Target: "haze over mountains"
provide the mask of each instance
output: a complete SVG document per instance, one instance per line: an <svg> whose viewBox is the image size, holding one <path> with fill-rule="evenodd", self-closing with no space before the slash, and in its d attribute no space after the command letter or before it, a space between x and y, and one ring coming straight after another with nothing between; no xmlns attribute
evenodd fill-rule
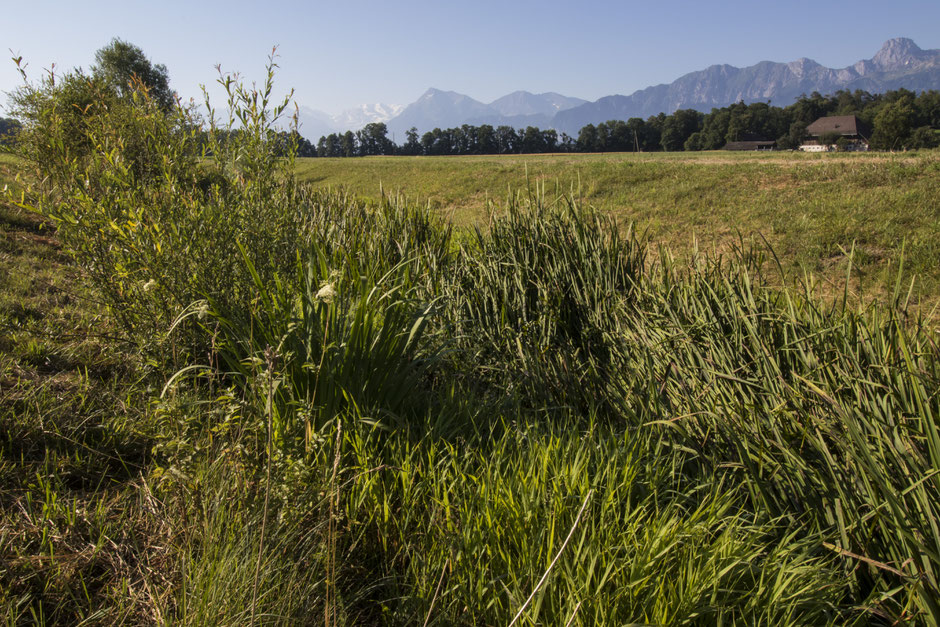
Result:
<svg viewBox="0 0 940 627"><path fill-rule="evenodd" d="M370 122L386 122L390 137L403 144L407 129L416 127L421 134L436 127L446 128L469 124L509 125L517 128L531 125L544 129L550 128L575 136L583 126L615 119L646 118L661 112L670 114L678 109L691 108L705 112L737 102L769 101L776 106L790 105L802 94L830 94L841 89L860 89L875 93L903 87L916 91L940 88L940 50L922 50L909 38L898 38L887 41L873 57L840 69L832 69L806 58L786 63L766 61L744 68L727 65L716 65L683 76L671 83L648 87L628 95L610 95L592 102L551 92L540 94L517 91L486 104L461 93L431 88L415 102L405 107L393 105L368 105L333 116L301 106L302 135L314 141L326 133L358 129Z"/></svg>
<svg viewBox="0 0 940 627"><path fill-rule="evenodd" d="M300 107L301 134L314 141L324 134L357 130L372 122L386 122L390 136L400 143L404 141L405 134L411 127L417 127L422 133L436 127L447 128L467 123L477 125L481 124L550 127L552 119L560 111L588 103L583 99L569 97L555 93L534 94L524 91L517 91L485 104L463 94L431 88L417 101L408 106L379 104L363 105L334 116L306 107Z"/></svg>
<svg viewBox="0 0 940 627"><path fill-rule="evenodd" d="M380 103L376 104L364 104L354 108L346 110L337 115L333 115L304 106L299 107L299 120L301 124L300 133L309 140L316 141L321 136L338 132L342 133L348 130L358 130L371 122L385 122L399 115L404 109L404 105L391 105Z"/></svg>

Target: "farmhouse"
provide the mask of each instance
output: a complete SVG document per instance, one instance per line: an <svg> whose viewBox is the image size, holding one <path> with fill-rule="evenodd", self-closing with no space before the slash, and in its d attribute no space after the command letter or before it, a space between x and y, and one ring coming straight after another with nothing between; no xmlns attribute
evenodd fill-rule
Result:
<svg viewBox="0 0 940 627"><path fill-rule="evenodd" d="M751 133L738 133L735 141L728 141L722 148L722 150L739 151L765 151L777 149L775 140L769 140L759 135Z"/></svg>
<svg viewBox="0 0 940 627"><path fill-rule="evenodd" d="M838 148L849 151L867 151L869 147L870 129L854 115L845 116L831 116L819 118L807 127L806 131L808 139L800 146L800 150L810 152L821 152L834 150Z"/></svg>
<svg viewBox="0 0 940 627"><path fill-rule="evenodd" d="M776 141L772 140L743 140L741 141L735 141L726 143L722 149L732 151L768 151L776 149Z"/></svg>

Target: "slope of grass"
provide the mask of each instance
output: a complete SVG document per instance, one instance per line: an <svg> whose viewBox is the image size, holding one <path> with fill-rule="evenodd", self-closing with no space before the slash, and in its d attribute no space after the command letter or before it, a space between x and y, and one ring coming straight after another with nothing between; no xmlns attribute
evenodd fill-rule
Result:
<svg viewBox="0 0 940 627"><path fill-rule="evenodd" d="M237 446L204 427L218 413L238 418L238 402L222 393L207 412L205 395L159 398L165 379L149 369L121 332L81 270L61 247L54 227L34 215L0 202L0 620L9 625L112 624L244 624L251 613L253 581L259 537L244 533L244 527L257 528L256 490L249 485L253 475L239 479L238 468L246 463L254 438L240 438ZM316 577L302 571L304 530L285 526L268 534L269 547L290 546L289 558L277 553L259 565L263 592L254 602L258 612L296 623L316 596Z"/></svg>
<svg viewBox="0 0 940 627"><path fill-rule="evenodd" d="M934 304L940 295L940 205L940 151L916 153L820 154L786 153L763 154L707 153L488 156L472 157L381 157L357 159L299 159L298 178L320 186L345 187L355 193L376 199L381 192L402 194L419 203L426 202L457 225L483 224L488 220L487 199L502 203L508 194L528 191L551 198L567 193L650 234L654 242L663 243L678 254L687 254L696 242L701 249L725 251L740 236L767 240L789 272L810 271L840 289L845 272L845 258L855 244L855 291L866 297L886 297L893 289L903 255L903 275L905 282L916 276L915 292Z"/></svg>
<svg viewBox="0 0 940 627"><path fill-rule="evenodd" d="M0 599L4 621L77 622L85 614L76 607L111 609L103 615L113 620L130 615L127 585L137 578L136 543L157 540L144 529L146 516L139 516L138 483L149 452L148 437L135 428L146 401L127 387L127 356L114 346L107 319L55 238L55 232L37 218L2 205L0 209L0 457Z"/></svg>

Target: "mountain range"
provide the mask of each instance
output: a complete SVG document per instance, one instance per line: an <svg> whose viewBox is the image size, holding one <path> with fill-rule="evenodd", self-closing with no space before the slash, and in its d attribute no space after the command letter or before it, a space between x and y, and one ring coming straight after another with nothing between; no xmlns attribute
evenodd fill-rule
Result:
<svg viewBox="0 0 940 627"><path fill-rule="evenodd" d="M430 88L417 101L409 105L398 115L387 122L388 130L392 135L402 138L408 129L415 127L422 133L437 127L446 128L469 124L475 125L490 124L494 126L507 125L515 127L536 126L542 128L550 128L557 113L589 103L585 100L565 96L553 92L534 94L524 91L517 91L485 104L463 94Z"/></svg>
<svg viewBox="0 0 940 627"><path fill-rule="evenodd" d="M672 83L649 87L627 96L618 95L605 97L594 102L561 112L553 120L553 127L560 132L576 133L584 125L614 119L644 118L663 112L669 114L678 109L689 108L705 112L741 101L745 102L768 101L777 106L788 106L803 94L831 94L841 89L853 91L857 89L878 93L902 87L916 91L940 88L940 50L922 50L910 39L898 38L887 41L872 59L862 60L846 68L832 70L806 57L786 64L766 61L741 69L728 65L716 65L684 75Z"/></svg>
<svg viewBox="0 0 940 627"><path fill-rule="evenodd" d="M421 134L436 127L447 128L468 124L510 125L517 128L531 125L544 129L550 128L575 136L583 126L615 119L646 118L661 112L670 114L679 109L690 108L705 112L741 101L746 103L765 101L781 107L791 104L803 94L831 94L841 89L853 91L857 89L878 93L903 87L915 91L940 88L940 50L922 50L910 38L897 38L887 41L873 57L839 69L828 68L806 57L787 63L765 61L743 68L718 64L685 75L670 83L648 87L628 95L610 95L592 102L552 92L537 94L519 90L485 104L464 94L430 88L416 101L404 107L397 105L364 105L335 117L301 106L302 135L313 141L330 132L356 130L371 122L386 122L390 137L400 144L404 143L406 131L415 126Z"/></svg>
<svg viewBox="0 0 940 627"><path fill-rule="evenodd" d="M370 123L386 122L391 138L403 144L406 131L416 126L422 133L436 127L447 128L467 123L477 125L481 124L550 127L553 117L560 111L584 104L588 101L555 93L534 94L524 91L517 91L485 104L463 94L431 88L415 102L408 106L380 104L364 105L333 115L304 106L299 107L301 134L313 141L326 134L358 130Z"/></svg>

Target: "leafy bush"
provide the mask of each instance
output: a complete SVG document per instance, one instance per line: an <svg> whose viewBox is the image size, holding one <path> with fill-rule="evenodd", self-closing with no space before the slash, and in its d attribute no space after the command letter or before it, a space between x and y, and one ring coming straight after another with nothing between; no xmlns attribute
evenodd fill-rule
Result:
<svg viewBox="0 0 940 627"><path fill-rule="evenodd" d="M17 120L10 118L0 118L0 146L7 146L13 144L16 136L22 126Z"/></svg>
<svg viewBox="0 0 940 627"><path fill-rule="evenodd" d="M269 107L273 83L273 60L262 92L252 91L223 75L232 117L222 130L213 123L204 135L194 110L178 107L167 113L140 83L120 95L101 81L76 72L59 79L51 75L37 85L26 85L14 96L24 126L19 147L39 183L33 190L33 208L54 222L62 241L90 276L129 338L155 356L205 354L208 342L189 324L178 326L170 345L166 334L176 317L194 301L211 296L230 316L248 310L254 284L237 250L240 243L265 283L277 276L290 277L295 270L296 251L305 244L305 214L295 195L292 158L278 159L268 133L286 109L287 100ZM241 124L242 132L230 133L234 124Z"/></svg>

